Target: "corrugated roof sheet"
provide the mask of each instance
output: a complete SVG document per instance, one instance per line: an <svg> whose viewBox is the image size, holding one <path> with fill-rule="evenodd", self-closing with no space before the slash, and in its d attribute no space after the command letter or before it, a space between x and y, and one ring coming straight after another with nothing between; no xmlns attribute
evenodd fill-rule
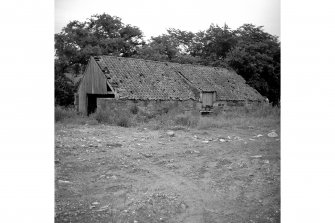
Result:
<svg viewBox="0 0 335 223"><path fill-rule="evenodd" d="M109 56L97 56L95 60L108 78L110 84L118 85L118 91L121 98L135 99L164 100L173 99L177 100L198 99L200 91L217 91L217 100L263 100L263 98L257 91L246 84L244 79L232 71L222 68L211 67L196 65L152 61L140 59Z"/></svg>

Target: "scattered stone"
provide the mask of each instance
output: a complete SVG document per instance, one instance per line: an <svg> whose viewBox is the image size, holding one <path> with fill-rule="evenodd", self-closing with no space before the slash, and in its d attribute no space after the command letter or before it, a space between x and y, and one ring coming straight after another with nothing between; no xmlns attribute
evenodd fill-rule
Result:
<svg viewBox="0 0 335 223"><path fill-rule="evenodd" d="M111 178L114 180L117 180L117 178L114 174Z"/></svg>
<svg viewBox="0 0 335 223"><path fill-rule="evenodd" d="M92 205L98 205L100 203L98 202L93 202Z"/></svg>
<svg viewBox="0 0 335 223"><path fill-rule="evenodd" d="M226 142L226 140L224 139L219 139L220 142Z"/></svg>
<svg viewBox="0 0 335 223"><path fill-rule="evenodd" d="M262 158L262 155L256 155L254 156L250 156L250 158Z"/></svg>
<svg viewBox="0 0 335 223"><path fill-rule="evenodd" d="M269 164L269 160L265 160L263 161L265 164Z"/></svg>
<svg viewBox="0 0 335 223"><path fill-rule="evenodd" d="M205 143L209 143L209 141L207 140L205 140L201 142Z"/></svg>
<svg viewBox="0 0 335 223"><path fill-rule="evenodd" d="M170 137L174 137L175 135L174 131L167 131L167 135Z"/></svg>
<svg viewBox="0 0 335 223"><path fill-rule="evenodd" d="M119 143L107 143L106 146L115 148L120 147L123 145Z"/></svg>
<svg viewBox="0 0 335 223"><path fill-rule="evenodd" d="M184 211L186 209L186 205L183 203L182 202L181 207Z"/></svg>
<svg viewBox="0 0 335 223"><path fill-rule="evenodd" d="M262 134L258 134L258 135L252 137L252 138L256 138L264 136Z"/></svg>
<svg viewBox="0 0 335 223"><path fill-rule="evenodd" d="M96 211L103 211L108 209L109 205L106 205L102 207L98 210Z"/></svg>
<svg viewBox="0 0 335 223"><path fill-rule="evenodd" d="M249 140L254 141L256 140L252 138L248 138L250 139Z"/></svg>
<svg viewBox="0 0 335 223"><path fill-rule="evenodd" d="M242 138L238 136L235 136L234 139L237 140L242 140Z"/></svg>
<svg viewBox="0 0 335 223"><path fill-rule="evenodd" d="M70 181L62 180L58 180L59 183L66 183L64 184L72 183Z"/></svg>
<svg viewBox="0 0 335 223"><path fill-rule="evenodd" d="M140 154L147 158L151 158L153 155L152 154L148 154L142 153Z"/></svg>
<svg viewBox="0 0 335 223"><path fill-rule="evenodd" d="M268 135L268 137L273 137L271 138L275 137L278 137L278 134L274 132L270 132Z"/></svg>

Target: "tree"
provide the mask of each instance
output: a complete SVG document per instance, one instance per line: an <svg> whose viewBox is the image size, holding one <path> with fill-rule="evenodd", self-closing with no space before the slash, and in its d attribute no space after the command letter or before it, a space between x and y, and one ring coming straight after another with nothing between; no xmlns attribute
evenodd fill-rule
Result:
<svg viewBox="0 0 335 223"><path fill-rule="evenodd" d="M129 25L123 24L120 18L106 14L99 15L94 15L86 21L82 22L76 21L72 21L63 28L61 32L55 35L55 89L60 91L56 92L56 104L60 101L59 99L61 90L59 89L69 89L72 87L67 85L67 81L64 81L64 73L66 72L73 73L77 75L83 73L84 65L86 65L90 56L95 55L114 55L128 57L136 54L140 46L144 44L142 33L139 28ZM70 91L67 91L66 95L74 93Z"/></svg>
<svg viewBox="0 0 335 223"><path fill-rule="evenodd" d="M225 57L228 52L236 43L236 39L234 35L234 34L229 27L225 24L223 28L216 25L211 24L209 28L204 32L199 34L202 38L201 42L203 42L203 49L202 53L203 58L221 59L225 58Z"/></svg>
<svg viewBox="0 0 335 223"><path fill-rule="evenodd" d="M200 63L200 59L198 56L194 56L190 54L192 46L194 42L194 37L196 36L192 32L184 31L177 29L167 29L168 34L164 34L156 37L152 37L148 44L142 47L138 52L137 57L145 59L160 61L166 61L182 63L188 63L195 64Z"/></svg>
<svg viewBox="0 0 335 223"><path fill-rule="evenodd" d="M239 74L245 78L248 84L258 90L262 95L267 97L273 104L277 104L280 100L280 44L278 41L277 37L271 35L263 31L261 27L257 27L251 24L245 24L236 30L235 33L237 42L234 48L229 51L224 61Z"/></svg>

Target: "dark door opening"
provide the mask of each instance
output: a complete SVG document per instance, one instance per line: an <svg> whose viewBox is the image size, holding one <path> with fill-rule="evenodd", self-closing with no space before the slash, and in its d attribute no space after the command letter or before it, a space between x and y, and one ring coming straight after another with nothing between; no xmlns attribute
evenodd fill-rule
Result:
<svg viewBox="0 0 335 223"><path fill-rule="evenodd" d="M89 115L95 112L97 108L97 98L115 98L114 94L110 94L106 95L102 94L87 94L87 115Z"/></svg>

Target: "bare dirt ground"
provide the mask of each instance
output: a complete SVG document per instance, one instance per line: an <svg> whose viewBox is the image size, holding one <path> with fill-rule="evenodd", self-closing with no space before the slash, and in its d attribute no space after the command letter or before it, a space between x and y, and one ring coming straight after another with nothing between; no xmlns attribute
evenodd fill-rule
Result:
<svg viewBox="0 0 335 223"><path fill-rule="evenodd" d="M208 130L186 129L173 130L175 135L170 137L165 130L151 130L144 128L126 128L102 125L74 125L56 124L55 161L55 222L215 222L280 222L280 142L279 137L268 137L268 133L274 130L279 134L279 126L268 126L264 127L248 126L239 128L213 129Z"/></svg>

